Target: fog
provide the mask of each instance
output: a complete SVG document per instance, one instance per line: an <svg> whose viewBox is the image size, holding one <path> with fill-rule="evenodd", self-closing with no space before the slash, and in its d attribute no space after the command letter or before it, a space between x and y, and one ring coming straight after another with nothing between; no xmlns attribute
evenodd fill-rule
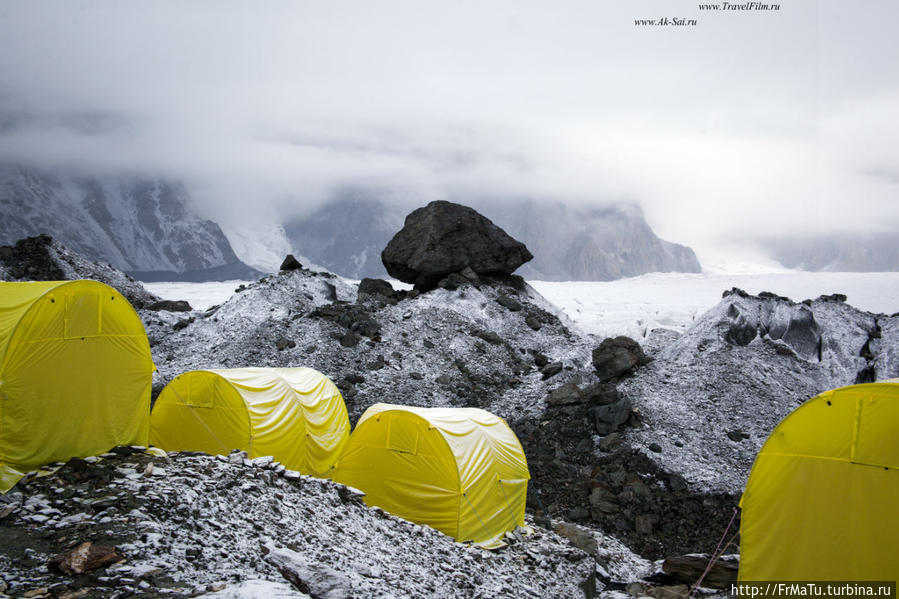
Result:
<svg viewBox="0 0 899 599"><path fill-rule="evenodd" d="M203 213L230 222L275 220L306 211L346 186L388 190L410 202L495 195L575 202L636 202L660 237L705 249L773 234L815 234L841 230L899 230L899 43L893 31L899 8L892 0L853 3L819 0L783 0L779 11L700 12L697 3L678 0L622 2L596 0L580 2L265 2L12 2L0 2L0 160L94 173L158 174L187 181ZM639 27L633 20L669 16L697 19L696 27Z"/></svg>

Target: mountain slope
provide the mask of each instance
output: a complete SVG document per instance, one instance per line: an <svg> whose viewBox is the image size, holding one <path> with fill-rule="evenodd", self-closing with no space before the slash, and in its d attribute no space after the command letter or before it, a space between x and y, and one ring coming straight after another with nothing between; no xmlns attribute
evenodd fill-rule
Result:
<svg viewBox="0 0 899 599"><path fill-rule="evenodd" d="M899 236L895 232L885 233L853 234L835 234L817 237L778 238L768 241L767 246L773 257L786 267L812 271L851 272L886 272L899 271Z"/></svg>
<svg viewBox="0 0 899 599"><path fill-rule="evenodd" d="M24 237L47 233L87 258L110 263L120 269L148 280L201 280L229 278L255 278L259 273L240 262L217 224L200 218L189 209L189 194L182 185L164 180L121 177L96 178L52 174L11 164L2 164L0 171L0 244L11 244Z"/></svg>
<svg viewBox="0 0 899 599"><path fill-rule="evenodd" d="M690 248L659 239L646 222L637 206L575 207L557 203L528 200L474 200L460 199L461 203L474 207L515 238L525 243L535 258L517 272L525 278L545 280L611 280L653 272L701 272L699 262ZM409 207L353 191L323 205L307 216L293 220L285 225L287 236L297 250L332 271L351 278L386 276L379 255L394 234L401 229Z"/></svg>

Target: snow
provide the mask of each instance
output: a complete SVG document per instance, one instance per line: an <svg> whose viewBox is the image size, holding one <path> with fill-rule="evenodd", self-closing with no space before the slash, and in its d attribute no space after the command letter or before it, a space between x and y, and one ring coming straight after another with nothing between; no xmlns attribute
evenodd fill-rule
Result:
<svg viewBox="0 0 899 599"><path fill-rule="evenodd" d="M860 310L889 314L899 312L899 273L842 273L781 272L777 273L725 274L655 273L609 282L562 282L528 281L540 294L567 313L583 331L602 337L624 334L640 341L654 328L667 328L682 332L696 319L719 302L723 291L738 287L752 294L768 291L799 301L835 293L847 295L849 303Z"/></svg>
<svg viewBox="0 0 899 599"><path fill-rule="evenodd" d="M862 310L888 314L899 312L899 273L868 273L755 272L747 273L655 273L609 282L562 282L528 281L540 294L565 312L583 331L602 337L624 334L641 340L654 328L667 328L681 332L697 318L719 302L723 291L738 287L754 294L767 290L799 301L827 294L842 293L848 296L848 303ZM186 299L196 310L203 310L227 300L238 286L249 281L235 281L196 283L149 283L144 286L153 293L165 299ZM396 290L410 287L396 281L390 281Z"/></svg>
<svg viewBox="0 0 899 599"><path fill-rule="evenodd" d="M220 305L229 299L240 285L249 283L248 281L234 280L227 281L194 283L188 282L170 282L142 283L146 289L164 299L188 301L193 309L204 311L214 305Z"/></svg>

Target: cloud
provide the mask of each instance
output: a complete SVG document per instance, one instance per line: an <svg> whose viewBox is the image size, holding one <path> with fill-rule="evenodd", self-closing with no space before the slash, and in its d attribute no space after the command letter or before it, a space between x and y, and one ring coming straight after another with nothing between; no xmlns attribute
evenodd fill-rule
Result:
<svg viewBox="0 0 899 599"><path fill-rule="evenodd" d="M270 2L261 8L235 2L157 2L140 5L111 1L6 3L0 9L0 158L96 172L153 172L187 180L207 214L262 219L307 209L344 185L393 188L406 197L524 196L578 202L636 201L662 237L692 245L769 235L898 225L895 173L899 172L899 65L899 43L889 28L899 14L895 2L880 0L853 7L837 1L785 0L779 13L700 14L697 3L647 0L631 3L605 1L453 3L379 2ZM696 28L636 28L634 19L673 15L698 19Z"/></svg>

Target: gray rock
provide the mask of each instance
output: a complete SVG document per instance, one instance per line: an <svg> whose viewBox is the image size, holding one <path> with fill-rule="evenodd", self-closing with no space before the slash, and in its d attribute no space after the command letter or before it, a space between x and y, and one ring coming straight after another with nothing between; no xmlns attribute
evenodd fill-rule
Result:
<svg viewBox="0 0 899 599"><path fill-rule="evenodd" d="M162 300L148 306L147 309L155 311L185 312L193 310L188 302L184 300Z"/></svg>
<svg viewBox="0 0 899 599"><path fill-rule="evenodd" d="M276 348L280 351L287 349L296 347L296 343L294 340L281 336L276 342Z"/></svg>
<svg viewBox="0 0 899 599"><path fill-rule="evenodd" d="M597 383L583 389L583 395L594 405L606 405L617 402L621 397L615 385L607 383Z"/></svg>
<svg viewBox="0 0 899 599"><path fill-rule="evenodd" d="M340 337L339 341L341 346L348 348L357 346L359 341L359 337L352 330L347 330L345 334Z"/></svg>
<svg viewBox="0 0 899 599"><path fill-rule="evenodd" d="M631 401L625 398L611 404L602 405L591 408L593 414L596 432L600 435L607 435L614 432L628 421L632 411Z"/></svg>
<svg viewBox="0 0 899 599"><path fill-rule="evenodd" d="M542 324L537 316L531 313L528 313L525 318L525 322L532 330L538 331L542 328Z"/></svg>
<svg viewBox="0 0 899 599"><path fill-rule="evenodd" d="M547 396L546 401L547 405L567 405L582 402L584 399L581 389L576 385L572 383L567 383L555 389Z"/></svg>
<svg viewBox="0 0 899 599"><path fill-rule="evenodd" d="M543 380L546 380L560 373L563 367L563 362L553 362L543 367L540 371L542 375Z"/></svg>
<svg viewBox="0 0 899 599"><path fill-rule="evenodd" d="M496 332L492 331L476 331L474 335L493 345L498 345L502 344L503 340Z"/></svg>
<svg viewBox="0 0 899 599"><path fill-rule="evenodd" d="M639 344L625 335L613 338L605 338L598 347L593 350L592 359L593 365L597 375L603 382L613 380L631 372L641 365L648 363L649 359L645 356Z"/></svg>
<svg viewBox="0 0 899 599"><path fill-rule="evenodd" d="M380 296L386 298L394 298L396 293L389 282L381 279L368 278L364 278L359 282L357 295L358 299L362 300L370 296Z"/></svg>
<svg viewBox="0 0 899 599"><path fill-rule="evenodd" d="M458 273L450 273L448 276L441 278L437 284L438 287L448 290L453 291L470 284L469 280Z"/></svg>
<svg viewBox="0 0 899 599"><path fill-rule="evenodd" d="M506 308L510 311L515 312L521 311L523 308L522 304L513 298L509 296L504 294L500 294L496 301L499 304Z"/></svg>
<svg viewBox="0 0 899 599"><path fill-rule="evenodd" d="M666 558L662 564L662 571L678 581L692 585L702 576L708 566L711 556L703 554L701 555L691 555L677 556ZM701 586L716 589L726 589L730 583L737 581L739 562L736 555L729 555L717 560L705 575Z"/></svg>
<svg viewBox="0 0 899 599"><path fill-rule="evenodd" d="M602 437L599 443L599 447L602 452L609 453L619 446L620 446L623 441L621 435L617 432L613 432L603 437Z"/></svg>
<svg viewBox="0 0 899 599"><path fill-rule="evenodd" d="M276 548L273 543L269 543L264 546L266 551L265 560L272 564L298 591L308 594L313 599L345 599L351 596L351 586L349 578L319 560L308 560L300 553L284 548Z"/></svg>
<svg viewBox="0 0 899 599"><path fill-rule="evenodd" d="M469 207L444 201L436 201L414 211L407 216L403 227L391 240L382 253L382 261L387 271L391 276L425 290L432 288L448 274L460 272L467 267L476 274L495 273L511 274L522 264L534 258L525 246L512 238L488 219Z"/></svg>
<svg viewBox="0 0 899 599"><path fill-rule="evenodd" d="M593 532L578 525L564 522L558 522L552 527L555 533L567 539L576 547L595 557L598 552L598 547L596 539Z"/></svg>

